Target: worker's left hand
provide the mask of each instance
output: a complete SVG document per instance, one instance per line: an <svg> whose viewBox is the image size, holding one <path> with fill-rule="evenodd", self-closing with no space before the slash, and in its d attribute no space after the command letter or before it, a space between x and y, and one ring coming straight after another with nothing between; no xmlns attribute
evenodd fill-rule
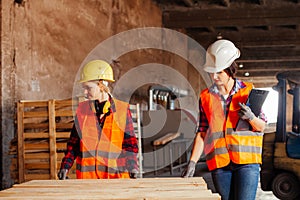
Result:
<svg viewBox="0 0 300 200"><path fill-rule="evenodd" d="M59 170L57 177L58 175L59 180L63 180L68 179L67 175L68 171L67 169L60 169L60 172Z"/></svg>
<svg viewBox="0 0 300 200"><path fill-rule="evenodd" d="M239 101L239 105L241 108L238 113L240 117L244 120L249 120L251 121L255 116L253 112L251 111L250 107L249 107L243 103L240 103Z"/></svg>
<svg viewBox="0 0 300 200"><path fill-rule="evenodd" d="M138 170L136 169L132 169L129 173L130 178L135 179L138 177Z"/></svg>

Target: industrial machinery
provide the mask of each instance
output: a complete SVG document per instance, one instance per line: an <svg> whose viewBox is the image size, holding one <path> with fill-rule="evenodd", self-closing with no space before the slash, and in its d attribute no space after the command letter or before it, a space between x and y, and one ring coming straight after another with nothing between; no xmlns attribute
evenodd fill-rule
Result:
<svg viewBox="0 0 300 200"><path fill-rule="evenodd" d="M277 75L278 84L273 88L278 91L278 113L276 127L276 131L265 133L263 149L263 163L261 167L260 181L262 190L266 191L270 191L272 190L275 196L280 199L300 199L300 71L291 71L287 72L283 72Z"/></svg>

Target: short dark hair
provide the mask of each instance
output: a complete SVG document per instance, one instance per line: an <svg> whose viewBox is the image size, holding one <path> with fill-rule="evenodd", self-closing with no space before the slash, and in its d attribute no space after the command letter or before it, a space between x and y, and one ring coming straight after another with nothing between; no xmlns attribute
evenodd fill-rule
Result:
<svg viewBox="0 0 300 200"><path fill-rule="evenodd" d="M235 78L235 76L237 72L237 68L238 66L236 62L234 62L227 68L223 70L229 75L227 76L229 76L233 78Z"/></svg>

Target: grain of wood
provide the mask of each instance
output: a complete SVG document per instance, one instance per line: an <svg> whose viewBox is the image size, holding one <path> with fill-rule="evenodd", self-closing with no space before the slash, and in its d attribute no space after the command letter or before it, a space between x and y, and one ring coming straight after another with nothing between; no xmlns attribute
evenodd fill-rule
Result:
<svg viewBox="0 0 300 200"><path fill-rule="evenodd" d="M0 191L0 199L20 199L24 200L35 199L97 199L101 200L106 199L150 199L148 200L157 199L178 199L219 200L221 199L219 195L214 193L207 189L207 185L202 177L184 178L153 178L131 179L111 179L85 180L71 179L62 181L58 180L35 180L15 185L11 188L6 190Z"/></svg>

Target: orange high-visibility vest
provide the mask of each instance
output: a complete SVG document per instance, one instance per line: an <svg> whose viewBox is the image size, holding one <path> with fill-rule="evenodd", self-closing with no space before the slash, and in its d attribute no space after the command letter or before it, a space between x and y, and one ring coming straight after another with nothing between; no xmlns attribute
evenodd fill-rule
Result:
<svg viewBox="0 0 300 200"><path fill-rule="evenodd" d="M246 103L249 94L253 86L251 83L245 83L246 87L240 89L237 93L233 95L227 118L226 117L223 110L220 97L216 94L210 93L208 89L203 90L200 96L203 108L209 124L209 128L204 136L204 152L206 156L206 160L209 170L212 170L226 166L232 161L237 164L244 164L257 163L261 164L262 160L261 160L263 133L258 132L254 132L250 130L236 131L235 129L240 118L238 114L240 107L237 102Z"/></svg>
<svg viewBox="0 0 300 200"><path fill-rule="evenodd" d="M122 178L129 178L129 174L125 168L125 158L118 158L122 152L122 146L126 124L128 104L119 100L113 99L114 104L116 108L116 112L111 112L110 115L106 116L102 130L96 115L93 101L85 101L80 103L77 109L76 114L78 124L76 124L77 132L81 133L80 150L82 154L76 158L76 174L78 179L99 179Z"/></svg>

